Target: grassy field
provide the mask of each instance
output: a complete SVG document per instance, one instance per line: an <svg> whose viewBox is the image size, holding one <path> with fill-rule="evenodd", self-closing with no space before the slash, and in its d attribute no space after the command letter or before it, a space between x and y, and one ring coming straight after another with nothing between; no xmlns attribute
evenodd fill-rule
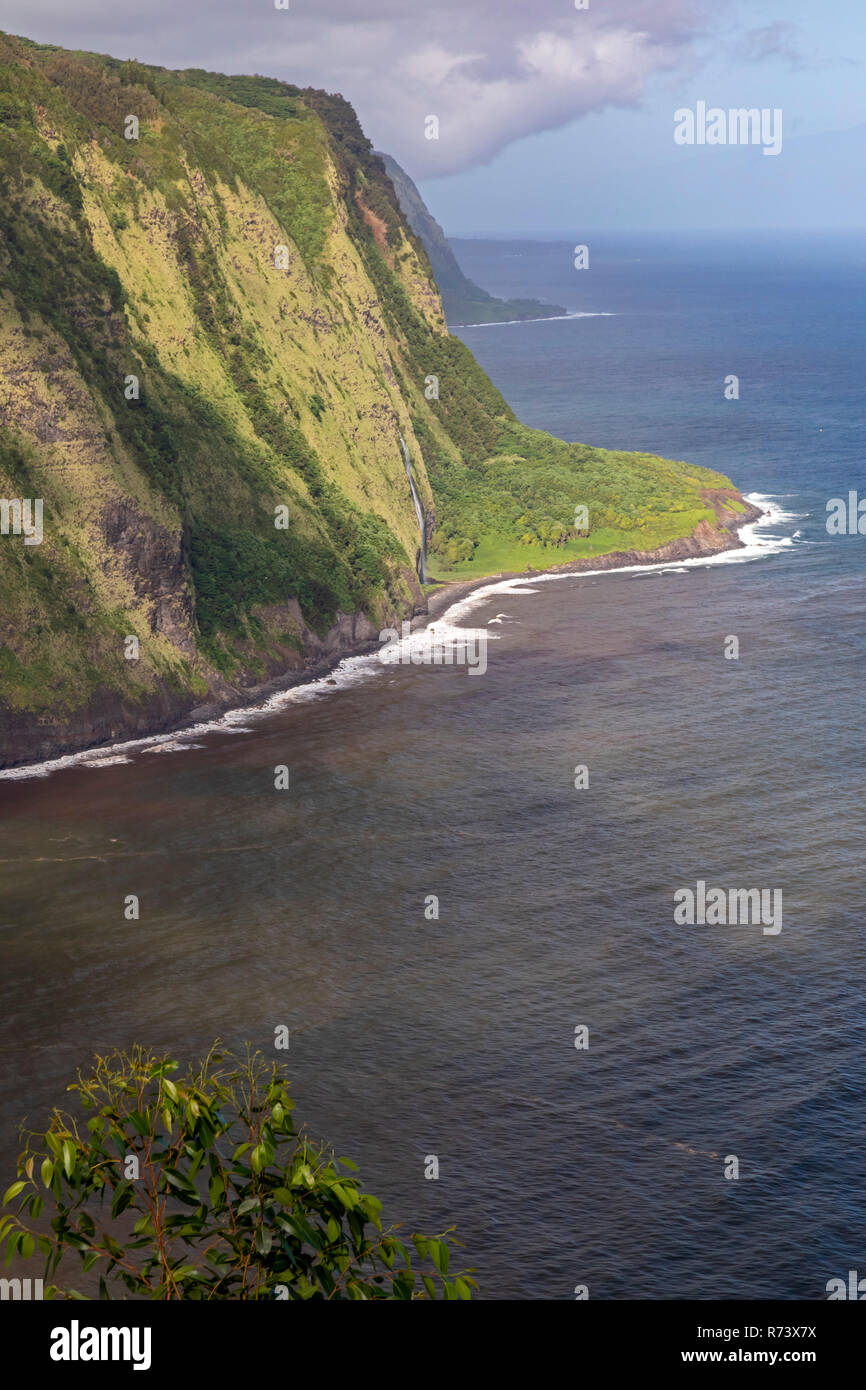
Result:
<svg viewBox="0 0 866 1390"><path fill-rule="evenodd" d="M443 578L467 578L507 570L541 569L618 550L651 550L692 532L701 520L716 524L715 513L702 497L706 489L731 487L723 476L682 463L638 453L610 451L562 441L512 420L502 424L497 448L487 457L458 466L441 455L426 458L437 501L437 529L430 555L430 571Z"/></svg>
<svg viewBox="0 0 866 1390"><path fill-rule="evenodd" d="M445 581L479 577L504 571L523 571L530 568L540 570L617 551L638 550L653 550L692 531L701 519L715 522L714 514L709 508L703 507L679 514L666 521L660 519L655 528L639 527L629 530L601 528L588 537L569 540L557 545L515 542L497 535L486 535L481 538L470 560L450 564L438 562L436 555L431 558L430 567L437 580Z"/></svg>

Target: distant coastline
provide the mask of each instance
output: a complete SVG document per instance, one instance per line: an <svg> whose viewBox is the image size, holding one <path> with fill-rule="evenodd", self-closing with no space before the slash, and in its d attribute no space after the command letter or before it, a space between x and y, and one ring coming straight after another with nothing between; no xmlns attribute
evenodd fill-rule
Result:
<svg viewBox="0 0 866 1390"><path fill-rule="evenodd" d="M451 328L469 328L499 326L528 323L558 321L575 319L605 317L615 317L615 313L611 311L573 311L561 314L551 314L530 318L522 318L502 320L491 320L480 322L452 323Z"/></svg>

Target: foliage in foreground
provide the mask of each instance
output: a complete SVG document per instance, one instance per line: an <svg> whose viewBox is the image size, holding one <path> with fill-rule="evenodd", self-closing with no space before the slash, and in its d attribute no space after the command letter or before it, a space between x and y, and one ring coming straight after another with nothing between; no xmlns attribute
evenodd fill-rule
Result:
<svg viewBox="0 0 866 1390"><path fill-rule="evenodd" d="M178 1062L140 1047L96 1059L91 1072L69 1087L87 1117L55 1109L46 1133L27 1133L16 1180L4 1194L3 1207L18 1209L0 1216L0 1240L5 1240L7 1265L16 1257L44 1256L45 1297L83 1299L87 1294L51 1283L65 1257L78 1255L82 1272L98 1271L98 1298L194 1299L469 1299L475 1282L467 1273L449 1274L449 1231L436 1238L414 1234L405 1242L381 1226L381 1202L341 1169L357 1170L296 1130L287 1079L258 1052L239 1057L214 1051L180 1078ZM52 1216L31 1229L24 1218L38 1222L44 1211Z"/></svg>

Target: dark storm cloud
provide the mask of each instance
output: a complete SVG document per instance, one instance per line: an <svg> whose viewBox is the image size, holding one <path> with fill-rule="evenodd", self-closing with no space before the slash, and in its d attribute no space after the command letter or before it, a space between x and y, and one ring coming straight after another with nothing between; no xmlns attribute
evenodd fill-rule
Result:
<svg viewBox="0 0 866 1390"><path fill-rule="evenodd" d="M450 173L488 159L517 138L556 127L606 106L638 104L652 75L690 63L695 44L728 1L710 0L590 0L589 10L577 10L573 0L438 0L434 3L393 0L290 0L290 10L277 10L273 0L153 0L125 5L112 0L4 0L3 28L38 40L130 57L171 67L198 66L233 72L257 72L343 92L353 103L374 143L395 153L419 178ZM439 140L425 139L425 117L438 116Z"/></svg>

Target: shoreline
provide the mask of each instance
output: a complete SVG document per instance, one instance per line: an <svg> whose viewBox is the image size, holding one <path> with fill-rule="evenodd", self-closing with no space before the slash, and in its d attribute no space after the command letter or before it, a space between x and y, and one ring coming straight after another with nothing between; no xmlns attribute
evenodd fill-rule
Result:
<svg viewBox="0 0 866 1390"><path fill-rule="evenodd" d="M41 776L90 761L88 753L107 766L113 754L116 762L128 761L127 754L201 730L202 734L215 731L213 727L237 714L239 722L246 711L258 710L275 696L327 680L345 659L368 656L380 648L379 639L369 637L322 655L319 660L299 671L287 672L245 692L235 691L224 703L212 701L151 729L123 739L98 739L77 746L57 739L57 747L40 758L30 758L0 768L0 781L12 781ZM720 531L707 527L699 536L703 522L691 536L678 538L652 551L617 551L537 569L531 567L522 571L503 571L462 580L445 581L426 596L426 609L415 611L410 620L412 632L422 630L443 613L481 589L512 580L532 580L563 575L649 567L685 561L706 559L745 547L739 533L770 513L742 499L748 511L737 515L736 525L729 521Z"/></svg>
<svg viewBox="0 0 866 1390"><path fill-rule="evenodd" d="M744 500L748 510L736 528L729 531L729 541L720 545L710 545L692 535L675 539L652 551L614 551L539 569L531 568L520 571L503 571L466 580L443 581L442 587L427 595L428 613L420 616L426 619L439 615L454 602L458 602L479 588L509 580L536 580L543 576L612 570L645 565L666 564L687 559L706 559L744 546L739 532L770 513ZM422 622L413 618L412 629L423 626Z"/></svg>
<svg viewBox="0 0 866 1390"><path fill-rule="evenodd" d="M573 311L562 314L555 314L536 317L506 320L488 320L469 323L455 323L448 326L454 329L497 326L508 326L525 323L537 323L555 321L562 321L592 317L612 317L618 315L613 311Z"/></svg>

